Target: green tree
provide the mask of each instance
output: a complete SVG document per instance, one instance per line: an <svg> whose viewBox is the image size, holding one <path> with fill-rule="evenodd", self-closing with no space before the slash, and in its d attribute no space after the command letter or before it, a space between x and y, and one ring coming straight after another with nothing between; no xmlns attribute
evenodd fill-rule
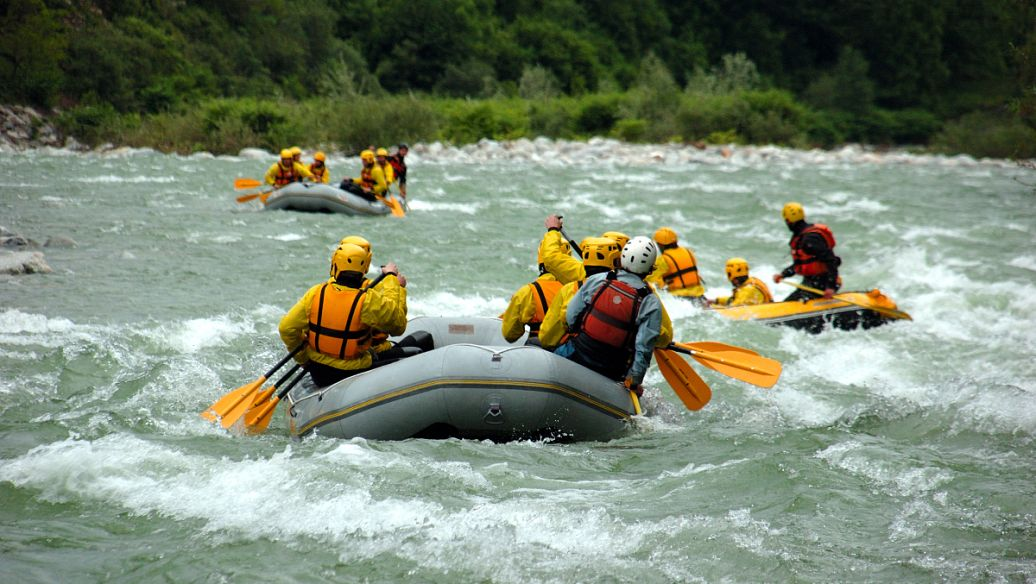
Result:
<svg viewBox="0 0 1036 584"><path fill-rule="evenodd" d="M64 58L68 42L66 32L59 19L60 13L47 8L41 0L11 0L0 24L0 30L4 31L0 36L0 94L5 100L22 101L48 106L55 100L62 82L62 74L59 64Z"/></svg>

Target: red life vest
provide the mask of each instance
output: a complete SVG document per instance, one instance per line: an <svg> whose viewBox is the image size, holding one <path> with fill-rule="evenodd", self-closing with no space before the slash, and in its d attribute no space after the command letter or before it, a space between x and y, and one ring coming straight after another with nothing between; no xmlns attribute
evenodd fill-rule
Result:
<svg viewBox="0 0 1036 584"><path fill-rule="evenodd" d="M701 283L695 258L692 252L686 248L678 247L662 252L668 266L668 271L663 277L667 289L675 290L697 286Z"/></svg>
<svg viewBox="0 0 1036 584"><path fill-rule="evenodd" d="M535 280L530 284L537 293L538 301L534 307L534 314L529 323L530 330L529 337L537 337L539 330L550 304L562 286L562 283L556 280Z"/></svg>
<svg viewBox="0 0 1036 584"><path fill-rule="evenodd" d="M327 282L314 297L310 307L307 340L310 347L314 350L328 356L339 359L354 359L360 356L370 348L372 340L372 328L362 322L361 317L365 289L338 288Z"/></svg>
<svg viewBox="0 0 1036 584"><path fill-rule="evenodd" d="M282 164L278 162L278 171L275 177L275 185L279 187L295 182L299 179L299 175L296 172L294 161L287 168Z"/></svg>
<svg viewBox="0 0 1036 584"><path fill-rule="evenodd" d="M577 339L593 341L606 347L625 351L631 349L638 330L636 321L642 300L650 290L646 287L637 289L617 279L614 272L609 272L605 282L596 293L588 308L583 314L578 328L579 332Z"/></svg>
<svg viewBox="0 0 1036 584"><path fill-rule="evenodd" d="M817 223L807 227L792 237L789 243L793 260L794 273L805 276L814 276L826 273L829 267L824 262L817 260L815 256L811 255L799 247L803 237L811 233L818 233L824 238L829 248L833 251L836 244L835 237L827 225Z"/></svg>
<svg viewBox="0 0 1036 584"><path fill-rule="evenodd" d="M324 175L327 171L326 165L322 165L316 168L315 163L309 165L309 169L313 176L315 182L323 182Z"/></svg>

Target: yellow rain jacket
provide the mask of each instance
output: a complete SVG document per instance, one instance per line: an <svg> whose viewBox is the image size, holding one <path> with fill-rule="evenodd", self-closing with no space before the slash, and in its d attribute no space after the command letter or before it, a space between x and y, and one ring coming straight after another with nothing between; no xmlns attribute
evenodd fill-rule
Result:
<svg viewBox="0 0 1036 584"><path fill-rule="evenodd" d="M553 350L563 342L568 331L566 317L567 308L571 300L576 294L584 281L580 280L565 285L558 292L545 316L540 328L539 336L542 347L549 350ZM661 348L667 347L673 340L674 331L672 321L665 308L664 304L660 302L662 317L660 328L660 333L655 345Z"/></svg>
<svg viewBox="0 0 1036 584"><path fill-rule="evenodd" d="M385 176L380 167L376 163L369 169L370 177L370 187L373 192L378 195L384 195L384 194L388 187ZM365 182L361 172L361 176L359 177L353 178L353 182L359 185L363 186Z"/></svg>
<svg viewBox="0 0 1036 584"><path fill-rule="evenodd" d="M282 171L280 167L280 162L278 161L269 168L265 175L265 182L269 185L274 185L278 184L277 178L282 175ZM313 179L313 174L302 163L294 162L293 167L294 177L297 177ZM293 183L298 178L288 181Z"/></svg>
<svg viewBox="0 0 1036 584"><path fill-rule="evenodd" d="M715 300L715 304L726 306L754 305L772 302L772 296L766 284L755 277L751 277L739 286L733 289L733 296L720 297Z"/></svg>
<svg viewBox="0 0 1036 584"><path fill-rule="evenodd" d="M530 325L530 337L539 335L536 330L543 320L552 300L557 294L560 284L552 274L547 273L538 277L534 283L527 284L514 293L507 308L502 316L502 332L505 339L509 342L513 342L519 339L525 332L525 325ZM541 297L536 285L543 291L543 297ZM547 302L547 306L543 306L543 299Z"/></svg>
<svg viewBox="0 0 1036 584"><path fill-rule="evenodd" d="M330 174L326 164L318 168L315 167L315 163L311 163L308 168L312 175L315 182L327 184L330 182Z"/></svg>
<svg viewBox="0 0 1036 584"><path fill-rule="evenodd" d="M396 178L395 176L394 169L390 163L386 162L383 164L377 162L374 164L382 170L387 184L390 185L395 182Z"/></svg>
<svg viewBox="0 0 1036 584"><path fill-rule="evenodd" d="M407 325L406 306L406 290L399 285L397 278L393 275L388 275L376 288L367 289L360 313L361 322L379 331L383 331L392 335L402 334ZM279 326L279 332L282 340L289 349L293 349L306 340L310 318L310 310L314 297L326 283L321 283L310 288L282 319ZM302 363L312 361L343 370L367 369L372 365L372 358L370 352L354 359L338 359L316 351L308 345L295 359ZM348 289L337 284L331 284L338 289Z"/></svg>
<svg viewBox="0 0 1036 584"><path fill-rule="evenodd" d="M539 248L539 256L548 272L554 275L559 282L565 284L586 279L586 273L582 261L569 254L564 252L564 238L559 230L550 230L544 235Z"/></svg>

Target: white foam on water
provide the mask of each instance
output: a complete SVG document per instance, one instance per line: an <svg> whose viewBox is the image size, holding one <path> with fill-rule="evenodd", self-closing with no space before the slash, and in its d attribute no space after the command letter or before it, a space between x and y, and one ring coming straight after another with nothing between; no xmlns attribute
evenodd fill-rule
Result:
<svg viewBox="0 0 1036 584"><path fill-rule="evenodd" d="M136 176L106 175L101 176L71 178L70 181L91 184L114 184L118 183L139 184L153 184L174 183L179 182L179 178L170 176L160 177Z"/></svg>
<svg viewBox="0 0 1036 584"><path fill-rule="evenodd" d="M452 316L456 315L489 316L496 317L505 311L509 302L509 297L485 297L480 294L470 295L460 295L448 292L437 292L427 295L407 297L409 319L419 316Z"/></svg>
<svg viewBox="0 0 1036 584"><path fill-rule="evenodd" d="M289 234L284 234L272 236L267 236L267 240L268 239L285 242L298 241L307 239L307 236L301 234L293 233L287 233Z"/></svg>
<svg viewBox="0 0 1036 584"><path fill-rule="evenodd" d="M235 321L225 315L214 317L190 319L160 326L146 333L157 344L168 347L178 353L188 354L220 346L238 337L256 332L253 325Z"/></svg>
<svg viewBox="0 0 1036 584"><path fill-rule="evenodd" d="M5 339L5 342L12 342L23 333L34 334L63 334L71 332L76 326L73 322L65 318L50 318L43 315L24 313L17 309L6 309L0 313L0 335L16 335L9 340Z"/></svg>
<svg viewBox="0 0 1036 584"><path fill-rule="evenodd" d="M863 478L890 495L901 497L915 497L930 494L954 479L954 473L948 469L912 465L915 461L909 458L899 457L881 447L870 447L858 440L853 439L832 445L816 453L815 457L834 467Z"/></svg>
<svg viewBox="0 0 1036 584"><path fill-rule="evenodd" d="M425 198L416 198L407 202L408 207L413 211L432 212L452 212L461 213L467 215L476 215L489 205L483 202L461 203L431 201Z"/></svg>

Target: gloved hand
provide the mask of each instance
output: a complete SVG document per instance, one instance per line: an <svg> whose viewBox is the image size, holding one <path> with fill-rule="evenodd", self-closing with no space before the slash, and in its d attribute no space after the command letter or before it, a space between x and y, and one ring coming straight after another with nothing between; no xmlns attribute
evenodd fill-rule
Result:
<svg viewBox="0 0 1036 584"><path fill-rule="evenodd" d="M773 276L773 280L776 284L781 282L783 278L781 274L774 274Z"/></svg>
<svg viewBox="0 0 1036 584"><path fill-rule="evenodd" d="M643 393L643 386L640 384L634 384L631 377L627 377L623 384L625 388L634 393L639 397L642 397Z"/></svg>

